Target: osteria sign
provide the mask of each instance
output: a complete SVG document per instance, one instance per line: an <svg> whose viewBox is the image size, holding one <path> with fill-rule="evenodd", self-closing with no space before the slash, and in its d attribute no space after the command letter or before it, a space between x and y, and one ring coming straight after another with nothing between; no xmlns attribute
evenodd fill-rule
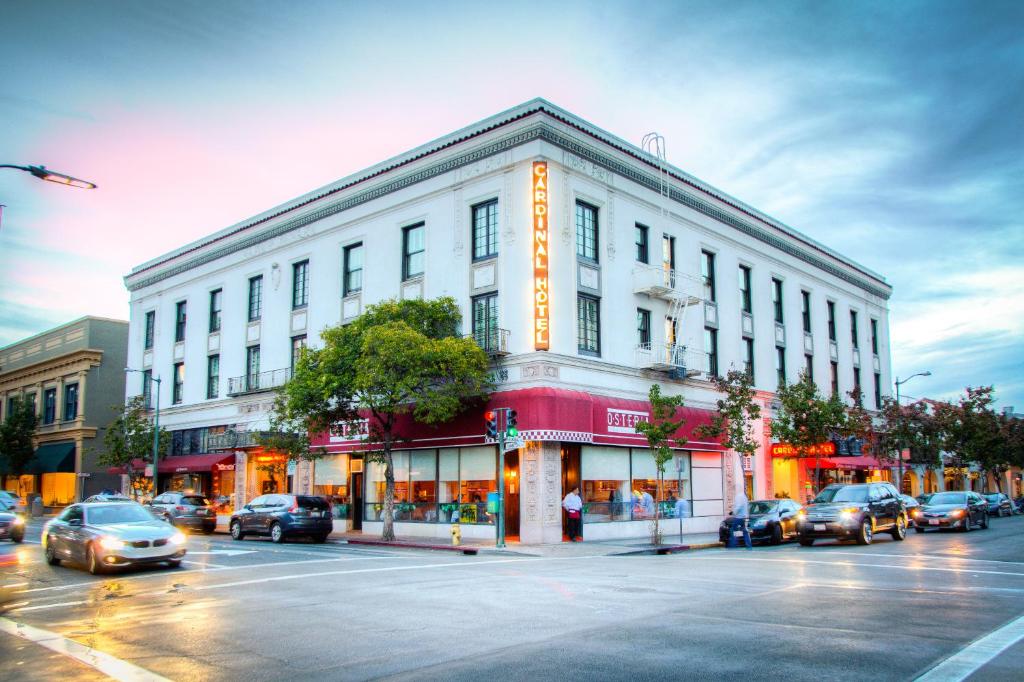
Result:
<svg viewBox="0 0 1024 682"><path fill-rule="evenodd" d="M533 331L535 350L548 350L550 343L549 313L550 309L549 280L549 254L548 171L546 161L533 162L532 184L533 252L534 286L534 327Z"/></svg>

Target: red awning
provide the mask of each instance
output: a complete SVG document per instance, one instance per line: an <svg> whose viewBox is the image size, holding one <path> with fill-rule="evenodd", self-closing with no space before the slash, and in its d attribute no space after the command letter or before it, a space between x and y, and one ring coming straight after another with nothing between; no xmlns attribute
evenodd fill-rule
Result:
<svg viewBox="0 0 1024 682"><path fill-rule="evenodd" d="M859 456L857 457L843 457L821 458L818 461L818 466L822 469L879 469L884 467L875 457L867 456ZM815 458L810 457L806 458L801 458L807 468L812 470L815 466Z"/></svg>
<svg viewBox="0 0 1024 682"><path fill-rule="evenodd" d="M213 453L209 454L170 456L160 461L158 467L158 474L209 472L218 464L234 464L234 454ZM139 459L135 459L132 464L133 468L137 471L143 471L149 462ZM110 467L107 472L113 474L124 474L128 471L123 467Z"/></svg>

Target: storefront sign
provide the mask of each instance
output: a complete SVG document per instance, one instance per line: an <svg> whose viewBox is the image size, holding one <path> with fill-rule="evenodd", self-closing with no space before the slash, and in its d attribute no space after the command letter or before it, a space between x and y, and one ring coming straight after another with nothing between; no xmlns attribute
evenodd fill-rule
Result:
<svg viewBox="0 0 1024 682"><path fill-rule="evenodd" d="M649 413L646 412L607 408L607 422L608 432L612 433L633 434L637 433L635 427L637 423L644 422L649 420Z"/></svg>
<svg viewBox="0 0 1024 682"><path fill-rule="evenodd" d="M533 254L534 276L534 327L533 331L535 350L549 350L549 312L548 239L549 231L548 208L548 178L546 161L533 162L532 188L533 210Z"/></svg>
<svg viewBox="0 0 1024 682"><path fill-rule="evenodd" d="M218 471L234 471L236 465L232 464L216 464L214 468Z"/></svg>
<svg viewBox="0 0 1024 682"><path fill-rule="evenodd" d="M359 440L365 440L370 432L370 419L361 419L353 424L335 424L329 442L334 443L344 443L348 441Z"/></svg>
<svg viewBox="0 0 1024 682"><path fill-rule="evenodd" d="M813 457L836 455L836 446L834 442L825 442L810 446L804 454L804 456ZM797 448L792 445L783 443L771 444L770 452L772 457L795 457L799 456Z"/></svg>

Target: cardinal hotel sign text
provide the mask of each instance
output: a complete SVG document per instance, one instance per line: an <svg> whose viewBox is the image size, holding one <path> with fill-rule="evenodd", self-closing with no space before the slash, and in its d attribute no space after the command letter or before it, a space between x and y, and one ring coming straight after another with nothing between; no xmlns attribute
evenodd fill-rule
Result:
<svg viewBox="0 0 1024 682"><path fill-rule="evenodd" d="M534 312L534 327L533 331L535 350L549 350L549 282L548 267L549 259L548 246L549 242L548 183L547 162L539 161L533 163L532 183L533 221Z"/></svg>

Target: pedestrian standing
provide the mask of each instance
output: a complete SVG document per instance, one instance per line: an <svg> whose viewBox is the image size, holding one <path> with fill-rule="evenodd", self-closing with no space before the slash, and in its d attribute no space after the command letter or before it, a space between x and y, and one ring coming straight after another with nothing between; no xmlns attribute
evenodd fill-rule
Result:
<svg viewBox="0 0 1024 682"><path fill-rule="evenodd" d="M745 545L748 550L753 549L748 527L749 513L748 501L744 492L740 492L736 498L731 519L729 536L727 544L729 548L736 546L736 536L737 532L742 532Z"/></svg>
<svg viewBox="0 0 1024 682"><path fill-rule="evenodd" d="M582 510L583 504L579 494L579 487L574 487L563 499L562 506L566 511L568 519L567 530L570 542L582 541Z"/></svg>

